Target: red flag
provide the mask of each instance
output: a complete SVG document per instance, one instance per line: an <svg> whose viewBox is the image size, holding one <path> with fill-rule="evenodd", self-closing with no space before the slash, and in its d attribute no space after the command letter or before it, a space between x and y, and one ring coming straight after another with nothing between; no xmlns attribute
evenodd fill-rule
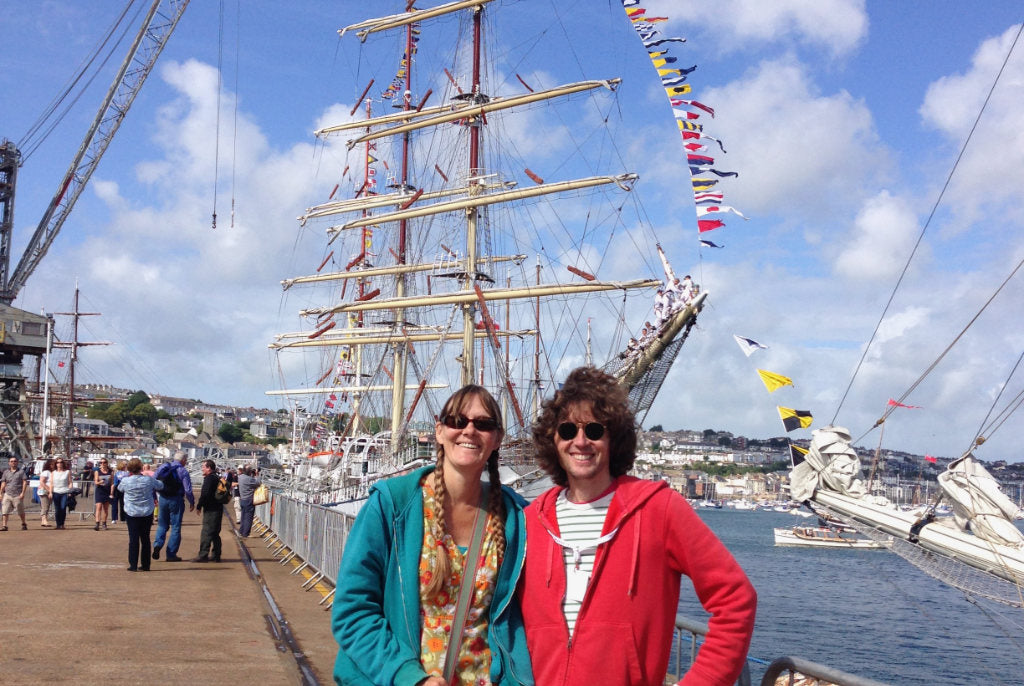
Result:
<svg viewBox="0 0 1024 686"><path fill-rule="evenodd" d="M717 220L698 220L698 228L700 233L716 229L725 225L723 221Z"/></svg>
<svg viewBox="0 0 1024 686"><path fill-rule="evenodd" d="M936 463L937 461L935 457L929 455L925 455L924 459L929 462L932 463Z"/></svg>
<svg viewBox="0 0 1024 686"><path fill-rule="evenodd" d="M922 407L909 405L898 402L895 400L890 398L888 401L889 406L906 408L909 409L923 409Z"/></svg>

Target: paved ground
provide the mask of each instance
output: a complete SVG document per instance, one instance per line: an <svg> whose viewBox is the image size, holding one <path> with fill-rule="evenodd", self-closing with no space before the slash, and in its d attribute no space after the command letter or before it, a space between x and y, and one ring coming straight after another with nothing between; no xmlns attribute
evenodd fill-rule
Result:
<svg viewBox="0 0 1024 686"><path fill-rule="evenodd" d="M291 563L282 566L260 538L253 536L244 541L260 574L253 576L230 520L224 520L222 562L218 564L154 561L150 573L127 573L127 533L123 523L95 532L92 519L70 513L66 530L42 529L36 510L29 509L27 531L20 530L20 521L13 515L7 532L0 532L0 683L153 684L233 683L272 684L331 683L335 646L329 625L329 614L318 603L326 589L302 590L306 577ZM186 512L180 554L186 561L197 554L201 518ZM292 650L281 637L289 633L297 640L300 661L309 665L301 672ZM259 576L286 622L278 626Z"/></svg>

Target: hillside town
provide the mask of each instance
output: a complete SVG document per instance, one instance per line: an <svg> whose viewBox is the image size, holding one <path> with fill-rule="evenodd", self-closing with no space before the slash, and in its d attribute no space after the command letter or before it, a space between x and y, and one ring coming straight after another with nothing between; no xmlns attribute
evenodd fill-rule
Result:
<svg viewBox="0 0 1024 686"><path fill-rule="evenodd" d="M288 469L307 443L312 424L299 408L294 411L212 404L203 401L93 384L75 385L76 409L72 433L66 432L67 418L49 418L50 450L62 450L55 442L68 441L67 451L82 466L101 457L139 457L145 462L158 461L181 449L193 460L214 459L224 464ZM641 432L635 473L645 478L665 480L692 501L719 504L776 506L788 502L788 470L791 463L789 438L783 436L760 439L738 436L723 430L665 430L659 424ZM896 503L915 504L926 502L936 495L936 478L955 456L936 457L916 455L895 450L881 450L876 464L873 448L856 447L866 474L874 471L873 489ZM1009 496L1019 503L1024 497L1024 464L1000 461L986 464ZM433 431L423 430L419 442L432 443ZM806 448L807 439L793 439L792 444Z"/></svg>

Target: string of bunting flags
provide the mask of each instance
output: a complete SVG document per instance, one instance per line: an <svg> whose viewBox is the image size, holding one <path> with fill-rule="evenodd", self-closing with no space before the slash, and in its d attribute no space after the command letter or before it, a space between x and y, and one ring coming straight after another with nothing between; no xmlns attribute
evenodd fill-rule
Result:
<svg viewBox="0 0 1024 686"><path fill-rule="evenodd" d="M683 67L678 64L678 58L670 54L672 48L687 41L681 37L664 37L655 26L668 21L668 17L648 15L640 0L622 0L626 15L643 44L661 80L682 138L690 173L699 235L725 226L725 214L732 214L746 220L746 216L734 207L723 205L723 193L715 187L722 179L738 177L738 172L721 170L716 167L716 158L709 154L708 142L715 143L722 154L726 153L723 142L707 133L701 119L705 114L714 119L715 109L699 101L683 97L693 92L688 79L698 66ZM702 247L719 248L725 247L703 239L699 241Z"/></svg>

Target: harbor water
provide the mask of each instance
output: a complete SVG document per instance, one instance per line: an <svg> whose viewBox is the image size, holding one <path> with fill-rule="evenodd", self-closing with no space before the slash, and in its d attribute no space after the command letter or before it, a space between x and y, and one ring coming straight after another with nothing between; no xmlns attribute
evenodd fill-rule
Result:
<svg viewBox="0 0 1024 686"><path fill-rule="evenodd" d="M1024 610L973 598L934 579L889 551L775 547L772 528L813 522L784 512L697 508L702 519L721 538L746 571L759 594L757 623L750 651L752 682L758 683L768 661L783 656L800 657L857 675L896 685L1008 684L1024 686ZM685 579L678 611L694 620L707 618Z"/></svg>

